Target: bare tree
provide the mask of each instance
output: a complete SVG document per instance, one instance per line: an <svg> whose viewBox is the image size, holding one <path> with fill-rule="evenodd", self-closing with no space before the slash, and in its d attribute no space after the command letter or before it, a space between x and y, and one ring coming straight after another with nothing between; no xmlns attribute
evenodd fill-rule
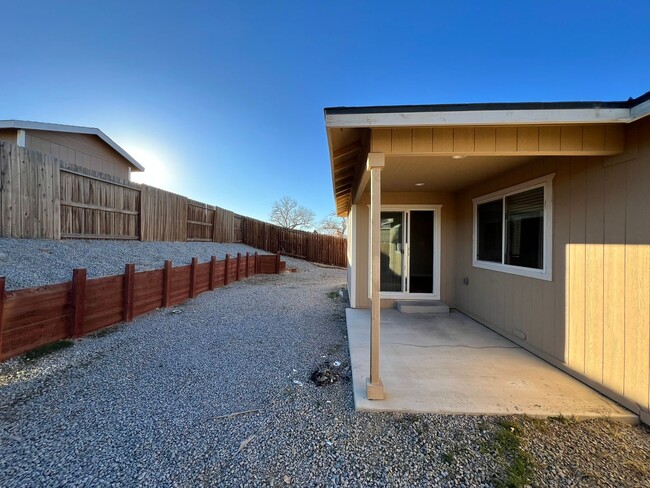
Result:
<svg viewBox="0 0 650 488"><path fill-rule="evenodd" d="M318 231L323 234L332 235L340 237L344 237L346 235L347 227L347 218L339 217L333 212L321 221Z"/></svg>
<svg viewBox="0 0 650 488"><path fill-rule="evenodd" d="M310 228L314 226L315 214L314 212L298 204L298 202L294 199L286 196L275 202L274 202L270 216L270 221L282 227L293 229L299 229Z"/></svg>

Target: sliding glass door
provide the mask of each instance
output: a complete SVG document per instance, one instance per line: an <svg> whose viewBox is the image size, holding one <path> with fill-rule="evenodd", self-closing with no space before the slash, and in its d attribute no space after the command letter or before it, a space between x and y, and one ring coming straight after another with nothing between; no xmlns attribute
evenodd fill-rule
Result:
<svg viewBox="0 0 650 488"><path fill-rule="evenodd" d="M437 213L435 209L421 209L387 210L381 211L381 224L380 247L381 258L380 273L380 290L385 297L404 298L434 297L438 292L438 278L439 256L436 260L438 251L436 247L439 240L437 234Z"/></svg>

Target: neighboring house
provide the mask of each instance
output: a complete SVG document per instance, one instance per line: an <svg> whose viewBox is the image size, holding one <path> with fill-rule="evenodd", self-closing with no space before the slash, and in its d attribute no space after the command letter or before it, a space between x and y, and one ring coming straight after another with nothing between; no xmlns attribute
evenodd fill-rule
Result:
<svg viewBox="0 0 650 488"><path fill-rule="evenodd" d="M511 103L333 108L324 109L338 216L348 216L348 286L352 308L372 308L371 375L367 388L368 398L383 398L383 387L378 372L380 307L394 307L398 300L438 300L461 311L649 419L650 382L650 92L638 98L615 102Z"/></svg>
<svg viewBox="0 0 650 488"><path fill-rule="evenodd" d="M43 153L51 155L67 163L82 167L102 174L126 180L130 180L131 171L143 171L144 169L138 162L100 130L94 128L15 120L1 120L0 125L0 141L5 141Z"/></svg>

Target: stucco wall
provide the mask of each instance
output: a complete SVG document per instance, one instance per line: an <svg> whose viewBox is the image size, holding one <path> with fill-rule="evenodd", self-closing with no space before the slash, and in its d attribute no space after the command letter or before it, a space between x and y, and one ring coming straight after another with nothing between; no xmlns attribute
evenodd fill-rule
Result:
<svg viewBox="0 0 650 488"><path fill-rule="evenodd" d="M567 367L574 374L606 392L623 398L626 405L633 408L637 405L647 410L650 402L650 122L637 122L627 128L626 153L610 157L545 157L457 194L456 205L458 218L455 247L457 251L456 274L453 279L456 307L558 365ZM539 177L550 173L556 174L553 184L553 280L546 281L472 267L473 198Z"/></svg>
<svg viewBox="0 0 650 488"><path fill-rule="evenodd" d="M443 205L440 212L441 220L441 259L440 282L441 301L453 306L455 291L454 281L455 255L455 235L456 203L453 193L436 193L414 192L412 193L382 193L382 204L389 205L422 205L426 204L435 205ZM369 194L365 194L355 210L356 220L353 225L354 237L356 241L356 247L354 261L357 265L356 270L356 308L370 308L368 274L369 254L368 256L369 206L370 201ZM394 307L394 300L382 299L382 307Z"/></svg>

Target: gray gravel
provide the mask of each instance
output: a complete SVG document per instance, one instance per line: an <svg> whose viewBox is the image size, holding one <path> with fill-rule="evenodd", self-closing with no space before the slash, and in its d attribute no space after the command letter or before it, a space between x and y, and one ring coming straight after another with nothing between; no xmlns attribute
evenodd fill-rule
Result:
<svg viewBox="0 0 650 488"><path fill-rule="evenodd" d="M86 268L88 278L119 274L123 273L125 263L134 263L137 271L149 270L162 268L166 259L172 259L175 266L189 264L194 256L201 262L209 261L213 254L222 259L228 254L263 252L242 244L223 244L207 242L180 243L176 242L152 242L97 240L49 240L0 238L0 276L6 276L6 289L16 289L70 281L73 268Z"/></svg>
<svg viewBox="0 0 650 488"><path fill-rule="evenodd" d="M492 486L506 479L507 463L494 446L501 419L485 417L359 413L354 412L344 318L345 303L333 293L344 286L345 271L288 260L299 272L255 277L202 295L176 309L160 310L75 342L74 346L31 361L19 357L0 365L0 478L5 486L131 486L264 485L323 486ZM615 479L617 486L643 486L643 459L633 454L650 452L650 436L645 428L621 426L604 422L579 423L514 419L523 424L523 446L536 459L535 484L553 486L607 485ZM316 367L341 361L337 369L344 380L318 388L308 379ZM594 453L605 444L616 462L595 459ZM590 466L592 478L584 478L584 466ZM615 451L625 452L625 459L616 458Z"/></svg>

